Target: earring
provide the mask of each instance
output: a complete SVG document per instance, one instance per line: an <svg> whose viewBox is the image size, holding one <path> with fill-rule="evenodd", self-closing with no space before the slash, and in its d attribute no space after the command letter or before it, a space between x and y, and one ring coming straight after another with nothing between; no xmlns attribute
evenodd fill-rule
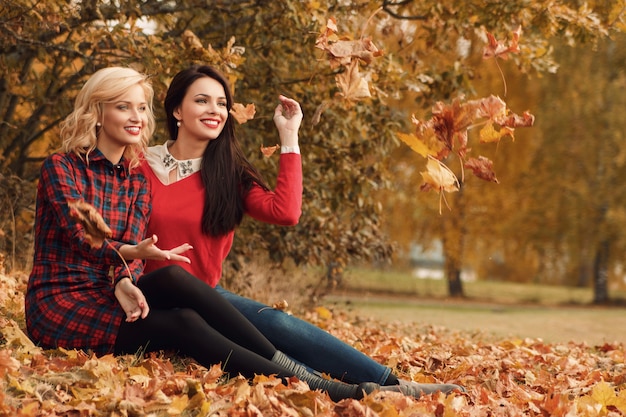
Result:
<svg viewBox="0 0 626 417"><path fill-rule="evenodd" d="M176 123L176 126L179 127L180 127L182 123L181 122L179 119Z"/></svg>
<svg viewBox="0 0 626 417"><path fill-rule="evenodd" d="M96 125L96 127L100 127L103 125L99 122L97 122Z"/></svg>

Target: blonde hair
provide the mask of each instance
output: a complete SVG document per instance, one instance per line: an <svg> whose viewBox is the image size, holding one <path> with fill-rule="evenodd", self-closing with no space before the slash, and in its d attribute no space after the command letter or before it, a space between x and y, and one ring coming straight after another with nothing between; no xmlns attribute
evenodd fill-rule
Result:
<svg viewBox="0 0 626 417"><path fill-rule="evenodd" d="M62 151L67 152L73 152L88 161L89 155L97 146L96 123L102 118L103 104L114 101L124 94L129 88L135 85L140 85L144 91L147 103L147 126L142 130L140 142L126 147L124 157L129 161L131 169L139 165L141 157L145 152L156 125L152 104L154 94L153 89L146 76L133 69L124 67L108 67L95 72L84 85L76 97L74 109L61 124Z"/></svg>

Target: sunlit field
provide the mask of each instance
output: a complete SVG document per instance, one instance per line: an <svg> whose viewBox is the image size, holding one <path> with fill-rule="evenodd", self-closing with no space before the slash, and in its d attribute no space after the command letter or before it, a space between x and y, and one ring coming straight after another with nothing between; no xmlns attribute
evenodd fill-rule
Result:
<svg viewBox="0 0 626 417"><path fill-rule="evenodd" d="M626 315L623 307L604 307L591 305L593 295L591 289L553 286L494 282L464 282L465 299L451 299L447 297L447 284L445 280L418 279L407 273L362 270L350 270L345 277L344 285L333 292L326 301L355 315L368 316L390 321L410 322L420 326L425 325L441 326L453 330L482 333L487 338L539 338L550 343L585 342L592 346L610 342L626 343L626 334L620 330L626 328ZM625 299L624 292L611 292L611 298Z"/></svg>

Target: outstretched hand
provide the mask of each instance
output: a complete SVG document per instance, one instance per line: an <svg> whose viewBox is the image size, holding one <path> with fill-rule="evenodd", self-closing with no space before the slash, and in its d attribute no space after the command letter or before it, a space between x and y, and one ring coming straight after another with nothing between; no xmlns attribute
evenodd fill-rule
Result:
<svg viewBox="0 0 626 417"><path fill-rule="evenodd" d="M152 236L142 241L136 245L138 253L145 254L137 259L164 260L170 260L191 263L190 259L184 256L180 255L188 250L193 249L191 245L187 243L168 250L163 250L155 246L159 238L155 235Z"/></svg>
<svg viewBox="0 0 626 417"><path fill-rule="evenodd" d="M285 146L298 146L298 132L303 116L301 108L298 102L280 94L279 99L280 102L275 109L274 116L274 121L279 133L281 144Z"/></svg>
<svg viewBox="0 0 626 417"><path fill-rule="evenodd" d="M142 241L135 245L125 245L120 248L120 252L126 260L138 259L155 260L167 260L178 261L187 263L191 263L190 259L180 254L194 248L190 244L186 243L168 250L163 250L156 246L159 238L155 235L152 236Z"/></svg>
<svg viewBox="0 0 626 417"><path fill-rule="evenodd" d="M140 318L146 318L149 312L149 307L144 295L140 289L134 285L129 278L123 278L115 285L115 296L126 314L126 322L133 322Z"/></svg>

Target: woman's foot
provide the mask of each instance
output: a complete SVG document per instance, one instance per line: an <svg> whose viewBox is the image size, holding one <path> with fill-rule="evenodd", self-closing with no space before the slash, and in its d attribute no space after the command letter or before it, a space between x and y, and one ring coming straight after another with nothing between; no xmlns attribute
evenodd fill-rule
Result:
<svg viewBox="0 0 626 417"><path fill-rule="evenodd" d="M428 395L437 392L441 392L447 394L454 391L458 391L462 393L467 391L465 388L459 385L453 384L447 384L425 383L419 383L412 381L407 380L399 379L399 386L406 387L410 387L414 390L424 395Z"/></svg>
<svg viewBox="0 0 626 417"><path fill-rule="evenodd" d="M404 380L400 380L399 385L390 385L382 386L372 382L368 382L359 384L359 390L367 394L377 391L394 392L399 392L405 395L418 399L423 395L428 395L436 392L440 392L447 394L453 391L466 392L465 388L459 385L453 384L442 384L420 383Z"/></svg>

